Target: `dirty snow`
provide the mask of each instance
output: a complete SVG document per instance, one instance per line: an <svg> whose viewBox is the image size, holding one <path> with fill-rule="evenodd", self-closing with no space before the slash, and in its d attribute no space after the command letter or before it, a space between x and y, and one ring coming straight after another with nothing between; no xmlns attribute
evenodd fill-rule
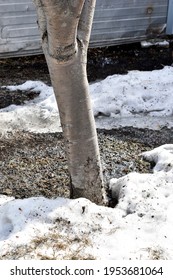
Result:
<svg viewBox="0 0 173 280"><path fill-rule="evenodd" d="M173 114L173 67L167 66L160 70L142 72L138 71L131 71L126 75L115 75L107 77L105 80L91 84L90 89L96 123L98 128L105 128L109 129L124 126L145 127L155 129L159 129L164 126L171 127L173 126L172 118ZM40 92L40 96L22 106L12 105L6 108L0 110L0 132L17 129L39 132L48 132L61 131L58 110L52 88L41 82L33 81L28 81L23 84L16 86L10 86L4 85L11 90L22 90Z"/></svg>

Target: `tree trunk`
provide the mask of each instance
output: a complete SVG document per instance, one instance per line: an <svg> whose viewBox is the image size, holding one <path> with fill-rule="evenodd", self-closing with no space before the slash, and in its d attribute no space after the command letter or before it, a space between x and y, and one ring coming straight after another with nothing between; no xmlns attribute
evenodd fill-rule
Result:
<svg viewBox="0 0 173 280"><path fill-rule="evenodd" d="M65 144L71 183L71 197L76 198L81 197L85 197L98 204L102 204L104 195L103 186L103 182L100 159L97 136L91 103L89 92L89 88L86 70L87 56L87 52L96 0L34 0L37 10L39 27L41 31L43 49L48 66L52 84L59 109L61 122Z"/></svg>

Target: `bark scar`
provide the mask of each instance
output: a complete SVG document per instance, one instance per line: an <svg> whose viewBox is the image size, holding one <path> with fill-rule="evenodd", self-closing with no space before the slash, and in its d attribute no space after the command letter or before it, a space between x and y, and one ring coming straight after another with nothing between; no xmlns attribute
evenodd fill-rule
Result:
<svg viewBox="0 0 173 280"><path fill-rule="evenodd" d="M47 31L46 29L43 33L42 37L42 41L46 40L44 39L47 38Z"/></svg>

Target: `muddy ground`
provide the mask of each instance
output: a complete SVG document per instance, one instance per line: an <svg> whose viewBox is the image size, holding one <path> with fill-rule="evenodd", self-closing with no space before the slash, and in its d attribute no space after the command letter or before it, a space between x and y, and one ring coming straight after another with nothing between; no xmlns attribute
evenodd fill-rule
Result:
<svg viewBox="0 0 173 280"><path fill-rule="evenodd" d="M0 193L14 196L18 198L39 195L43 195L48 197L63 196L68 196L68 184L67 167L63 147L63 138L58 134L54 134L34 135L26 132L17 134L9 134L7 138L0 138ZM108 179L114 176L122 176L131 171L144 172L150 172L150 167L134 156L145 150L167 143L173 143L173 133L172 129L163 128L158 131L153 131L146 129L139 129L128 127L127 128L115 129L111 131L99 130L99 144L101 148L101 153ZM97 49L89 49L88 54L88 64L87 66L89 82L105 78L109 75L116 74L125 74L131 70L136 70L149 71L157 69L162 69L164 66L173 64L173 41L170 37L170 42L169 47L157 47L141 48L140 43ZM43 55L26 57L2 59L0 61L0 86L20 84L28 80L40 80L49 85L51 84L46 63ZM0 109L12 104L21 104L25 101L35 97L34 93L17 91L13 92L0 88ZM64 190L57 191L57 184L62 185Z"/></svg>

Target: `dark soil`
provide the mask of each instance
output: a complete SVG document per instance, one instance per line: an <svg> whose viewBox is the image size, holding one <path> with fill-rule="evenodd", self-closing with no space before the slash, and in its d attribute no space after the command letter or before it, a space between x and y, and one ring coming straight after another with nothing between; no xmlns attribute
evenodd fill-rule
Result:
<svg viewBox="0 0 173 280"><path fill-rule="evenodd" d="M166 65L171 65L173 62L173 40L170 39L170 47L157 47L155 46L147 48L142 48L140 43L110 47L105 48L89 49L88 52L88 66L87 64L88 79L90 82L99 79L103 79L109 75L116 74L126 74L128 71L133 70L149 71L157 69L162 69ZM27 57L15 58L1 59L0 62L1 67L0 76L0 85L4 85L21 83L26 81L26 79L35 80L41 80L50 85L50 80L47 65L45 59L43 55L38 55L36 56L31 56Z"/></svg>
<svg viewBox="0 0 173 280"><path fill-rule="evenodd" d="M38 97L38 93L30 91L23 91L21 90L11 91L5 88L1 88L3 89L0 89L0 109L4 108L12 104L19 105L24 104L25 102L35 98L37 95Z"/></svg>
<svg viewBox="0 0 173 280"><path fill-rule="evenodd" d="M148 48L142 48L140 43L131 44L93 50L91 48L88 53L88 77L89 81L93 81L99 79L103 79L110 75L117 74L127 74L131 70L149 71L153 70L160 69L167 65L172 65L173 61L173 41L170 40L170 46L167 48L153 46Z"/></svg>
<svg viewBox="0 0 173 280"><path fill-rule="evenodd" d="M106 135L114 135L117 139L121 140L137 142L149 147L152 149L154 147L163 145L166 143L173 143L173 133L172 129L168 129L167 127L164 127L159 130L153 130L145 128L125 127L121 127L119 128L110 130L102 129L98 129L98 132L102 132Z"/></svg>

